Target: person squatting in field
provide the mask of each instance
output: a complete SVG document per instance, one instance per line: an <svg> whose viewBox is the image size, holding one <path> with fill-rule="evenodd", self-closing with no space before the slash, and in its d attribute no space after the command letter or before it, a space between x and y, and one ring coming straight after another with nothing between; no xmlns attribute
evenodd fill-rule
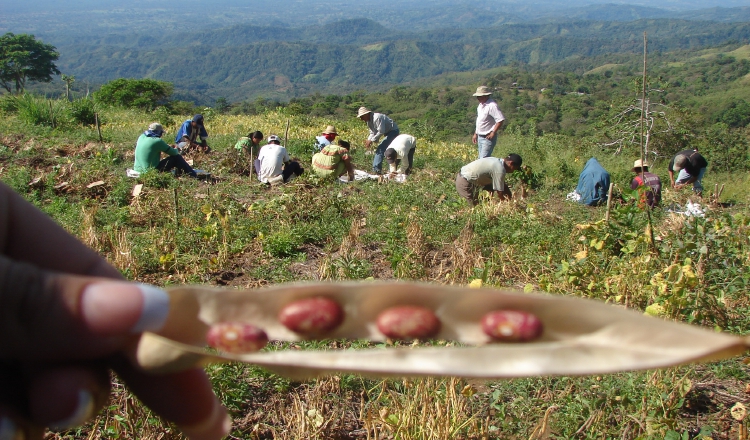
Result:
<svg viewBox="0 0 750 440"><path fill-rule="evenodd" d="M668 171L672 187L679 190L689 184L693 184L693 190L696 194L701 195L703 190L702 179L706 171L708 163L706 159L695 149L679 151L672 159L668 166ZM674 173L677 173L677 178L674 177Z"/></svg>
<svg viewBox="0 0 750 440"><path fill-rule="evenodd" d="M173 148L169 145L161 138L165 131L160 123L152 123L144 133L137 140L135 151L134 170L140 173L144 172L151 168L164 172L168 172L173 170L177 173L185 173L192 177L197 177L197 173L185 160L177 149ZM169 156L161 161L161 153L163 152Z"/></svg>
<svg viewBox="0 0 750 440"><path fill-rule="evenodd" d="M338 135L334 126L328 125L321 135L316 137L316 139L314 147L314 151L317 152L321 151L325 146L330 145L335 139Z"/></svg>
<svg viewBox="0 0 750 440"><path fill-rule="evenodd" d="M635 161L632 170L636 174L632 180L630 186L634 191L640 187L645 187L646 189L643 193L644 200L640 201L651 208L658 206L661 200L661 194L662 184L659 176L650 172L648 164L639 159Z"/></svg>
<svg viewBox="0 0 750 440"><path fill-rule="evenodd" d="M480 86L474 94L479 103L477 109L477 117L472 142L477 145L478 151L478 158L490 157L491 156L497 141L498 133L504 122L505 118L500 110L496 101L490 97L492 93L488 87L484 86Z"/></svg>
<svg viewBox="0 0 750 440"><path fill-rule="evenodd" d="M259 181L269 184L282 182L286 183L295 177L302 175L304 170L300 165L298 161L291 159L286 148L280 145L280 138L276 135L271 134L268 139L268 143L260 149L258 156L258 177Z"/></svg>
<svg viewBox="0 0 750 440"><path fill-rule="evenodd" d="M319 152L313 155L312 160L312 168L315 173L322 177L332 176L338 178L346 173L350 182L354 180L354 169L349 152L350 147L350 143L343 140L339 140L337 145L332 144L326 146Z"/></svg>
<svg viewBox="0 0 750 440"><path fill-rule="evenodd" d="M517 154L510 154L504 159L489 157L481 158L470 163L461 168L461 171L457 174L455 183L456 189L460 196L465 199L473 206L478 205L478 194L480 190L488 191L496 196L500 200L508 200L513 196L505 181L505 177L507 173L511 173L519 169L522 164L522 158Z"/></svg>
<svg viewBox="0 0 750 440"><path fill-rule="evenodd" d="M389 165L389 172L399 174L408 174L412 171L413 158L416 147L416 138L408 134L401 134L395 138L391 144L385 151L385 158Z"/></svg>
<svg viewBox="0 0 750 440"><path fill-rule="evenodd" d="M200 114L196 114L193 118L185 121L181 126L176 135L175 140L176 144L180 142L183 136L187 135L190 143L187 149L189 151L194 149L207 154L211 150L207 143L208 134L204 126L204 117Z"/></svg>
<svg viewBox="0 0 750 440"><path fill-rule="evenodd" d="M264 137L263 133L259 131L249 133L246 137L241 137L235 145L234 147L237 151L246 153L249 156L252 163L250 174L254 171L257 176L259 167L258 156L260 148L260 143Z"/></svg>
<svg viewBox="0 0 750 440"><path fill-rule="evenodd" d="M369 129L369 135L365 143L365 149L369 149L373 143L379 142L382 136L384 138L375 149L373 161L373 172L380 175L382 171L382 164L385 151L393 141L400 133L397 125L392 119L385 115L380 113L374 113L365 107L359 107L357 117L366 123Z"/></svg>

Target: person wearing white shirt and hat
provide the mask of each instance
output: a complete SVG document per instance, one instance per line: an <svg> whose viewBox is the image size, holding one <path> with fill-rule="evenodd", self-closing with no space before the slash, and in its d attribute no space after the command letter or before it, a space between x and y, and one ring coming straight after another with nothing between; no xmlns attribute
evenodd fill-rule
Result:
<svg viewBox="0 0 750 440"><path fill-rule="evenodd" d="M477 98L478 102L476 123L472 141L478 148L478 159L491 156L497 141L498 132L506 119L500 110L496 101L491 98L492 91L487 86L480 86L473 95Z"/></svg>

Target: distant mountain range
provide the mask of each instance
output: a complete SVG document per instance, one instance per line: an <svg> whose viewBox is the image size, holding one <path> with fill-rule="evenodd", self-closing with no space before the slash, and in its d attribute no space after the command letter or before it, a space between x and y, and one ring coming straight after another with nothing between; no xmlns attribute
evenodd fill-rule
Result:
<svg viewBox="0 0 750 440"><path fill-rule="evenodd" d="M750 42L750 8L740 1L726 0L725 5L740 5L732 8L717 7L711 0L700 2L711 9L686 9L690 1L662 1L659 8L630 4L598 4L583 6L581 2L545 2L436 0L428 5L416 0L382 0L374 5L349 0L304 2L294 0L216 1L137 0L113 9L111 0L82 0L66 5L28 12L20 5L7 6L0 0L0 31L27 32L48 23L35 35L56 46L61 54L58 69L82 82L98 84L120 77L151 78L173 82L180 97L207 104L221 96L233 101L258 97L285 99L315 92L344 93L358 89L377 90L450 73L478 71L516 63L540 65L608 54L640 54L644 31L648 34L650 51L671 51ZM358 13L367 18L330 20ZM44 3L50 0L27 0Z"/></svg>

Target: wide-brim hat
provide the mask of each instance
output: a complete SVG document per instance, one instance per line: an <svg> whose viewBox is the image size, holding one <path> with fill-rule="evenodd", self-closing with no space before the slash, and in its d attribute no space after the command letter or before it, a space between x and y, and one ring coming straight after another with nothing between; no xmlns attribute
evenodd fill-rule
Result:
<svg viewBox="0 0 750 440"><path fill-rule="evenodd" d="M634 162L632 170L634 172L640 171L641 167L648 171L649 164L639 159Z"/></svg>
<svg viewBox="0 0 750 440"><path fill-rule="evenodd" d="M330 125L326 127L326 129L321 133L324 134L338 134L335 127L331 125Z"/></svg>
<svg viewBox="0 0 750 440"><path fill-rule="evenodd" d="M163 127L160 123L154 122L149 125L148 130L154 132L161 132L163 133L165 131Z"/></svg>
<svg viewBox="0 0 750 440"><path fill-rule="evenodd" d="M361 107L358 109L357 118L359 118L369 113L371 113L373 112L365 107Z"/></svg>
<svg viewBox="0 0 750 440"><path fill-rule="evenodd" d="M677 155L675 158L674 162L673 169L674 172L678 172L685 168L688 165L689 161L688 157L684 155Z"/></svg>
<svg viewBox="0 0 750 440"><path fill-rule="evenodd" d="M477 97L480 96L488 96L492 94L492 91L486 86L479 86L473 96Z"/></svg>

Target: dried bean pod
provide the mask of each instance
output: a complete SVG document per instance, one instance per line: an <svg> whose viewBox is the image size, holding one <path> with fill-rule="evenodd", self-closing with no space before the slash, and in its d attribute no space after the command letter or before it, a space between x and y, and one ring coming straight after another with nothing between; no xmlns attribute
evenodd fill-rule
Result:
<svg viewBox="0 0 750 440"><path fill-rule="evenodd" d="M313 336L323 334L336 328L342 323L344 316L342 308L336 301L323 297L313 297L295 301L286 305L279 313L278 318L282 325L294 332L308 336Z"/></svg>
<svg viewBox="0 0 750 440"><path fill-rule="evenodd" d="M482 319L480 323L485 334L498 341L515 342L524 342L533 340L537 338L542 334L543 328L542 322L534 315L528 312L513 310L498 310L487 313Z"/></svg>
<svg viewBox="0 0 750 440"><path fill-rule="evenodd" d="M268 336L263 330L253 325L233 322L225 322L212 325L207 333L206 338L208 345L219 350L230 353L247 353L259 351L268 343Z"/></svg>
<svg viewBox="0 0 750 440"><path fill-rule="evenodd" d="M376 322L379 331L389 338L398 339L413 339L428 338L438 333L441 327L441 323L433 311L427 308L416 306L396 306L385 310L378 315Z"/></svg>

